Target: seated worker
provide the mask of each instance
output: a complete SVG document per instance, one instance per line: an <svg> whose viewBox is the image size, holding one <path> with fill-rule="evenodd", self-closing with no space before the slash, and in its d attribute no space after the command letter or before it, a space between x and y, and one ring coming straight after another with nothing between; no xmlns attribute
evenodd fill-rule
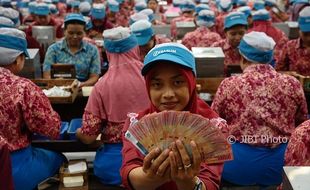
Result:
<svg viewBox="0 0 310 190"><path fill-rule="evenodd" d="M293 133L292 134L286 150L285 157L285 165L288 166L310 166L310 120L307 120L297 127Z"/></svg>
<svg viewBox="0 0 310 190"><path fill-rule="evenodd" d="M118 26L119 24L117 23L118 18L116 16L119 11L120 11L119 2L115 0L108 0L107 3L108 7L107 16L108 21L110 21L113 25Z"/></svg>
<svg viewBox="0 0 310 190"><path fill-rule="evenodd" d="M104 30L113 28L114 27L112 23L111 22L107 20L106 15L105 8L104 4L94 4L92 9L91 12L91 18L93 27L92 28L89 32L89 37L92 38L102 38L102 34Z"/></svg>
<svg viewBox="0 0 310 190"><path fill-rule="evenodd" d="M247 29L247 20L244 14L239 12L232 12L225 17L224 24L224 32L225 30L226 39L222 39L222 40L213 44L212 43L212 47L221 47L225 55L224 64L224 75L226 76L228 75L227 70L227 65L239 65L241 60L241 56L238 49L239 44L244 34L246 33Z"/></svg>
<svg viewBox="0 0 310 190"><path fill-rule="evenodd" d="M280 55L288 41L288 39L284 32L277 28L273 26L271 21L270 20L270 16L269 12L265 9L261 9L252 13L253 19L253 26L252 28L248 30L248 32L255 31L260 32L264 32L276 42L276 45L274 51L274 58L276 61L280 59ZM271 65L275 66L274 60Z"/></svg>
<svg viewBox="0 0 310 190"><path fill-rule="evenodd" d="M12 165L12 172L15 189L31 190L35 188L37 184L49 177L57 173L64 159L62 155L52 151L36 148L31 146L31 134L36 133L55 139L59 137L61 123L59 115L54 111L48 99L44 94L41 89L29 80L15 75L24 68L25 56L28 56L27 49L27 45L25 37L25 33L19 30L11 28L0 28L0 55L3 59L0 59L0 111L0 136L6 140L10 152Z"/></svg>
<svg viewBox="0 0 310 190"><path fill-rule="evenodd" d="M97 82L88 100L83 117L83 123L82 128L78 129L77 136L82 142L89 144L95 141L97 136L101 133L101 139L105 144L97 150L94 162L94 174L99 178L102 183L109 185L121 185L121 180L119 171L122 161L121 151L122 147L122 129L128 113L137 112L146 108L149 104L143 77L140 74L142 66L139 55L139 49L136 38L131 34L128 28L119 27L109 30L105 30L103 34L104 38L104 43L110 67L106 74Z"/></svg>
<svg viewBox="0 0 310 190"><path fill-rule="evenodd" d="M183 38L182 40L182 44L186 46L190 51L192 47L209 47L214 43L219 41L222 40L222 39L219 34L215 33L217 32L212 32L215 27L215 16L213 11L207 10L203 10L199 12L198 17L196 17L196 24L199 26L195 31L187 33Z"/></svg>
<svg viewBox="0 0 310 190"><path fill-rule="evenodd" d="M302 86L298 80L294 77L276 72L273 67L269 64L273 59L273 51L275 44L274 40L262 32L255 32L253 31L243 36L239 46L239 50L242 57L240 65L243 71L242 75L229 77L222 81L217 91L211 107L218 113L220 117L226 120L228 125L230 137L229 141L231 142L234 156L234 160L225 163L222 176L224 180L234 184L243 185L257 185L263 187L268 186L279 185L282 181L282 169L284 162L284 153L290 136L298 125L307 119L308 110L306 101Z"/></svg>
<svg viewBox="0 0 310 190"><path fill-rule="evenodd" d="M159 15L159 19L160 17L159 21L163 23L166 23L166 19L164 14L161 12L163 11L161 5L160 7L158 3L160 3L156 0L147 0L147 8L152 9L154 13L154 14Z"/></svg>
<svg viewBox="0 0 310 190"><path fill-rule="evenodd" d="M10 154L9 147L8 149L8 144L4 138L0 136L0 164L1 162L0 171L1 175L0 176L1 185L0 190L14 190L13 182L12 169Z"/></svg>
<svg viewBox="0 0 310 190"><path fill-rule="evenodd" d="M230 0L219 0L218 8L219 12L219 13L216 17L216 22L215 20L216 25L215 27L218 34L224 39L225 37L225 33L224 22L225 18L231 11L233 7L232 5L232 1Z"/></svg>
<svg viewBox="0 0 310 190"><path fill-rule="evenodd" d="M195 5L193 1L191 0L185 0L181 2L182 4L180 6L181 12L181 16L178 17L171 20L170 24L171 26L171 35L173 39L176 39L177 37L177 32L176 23L179 22L185 22L194 21L194 15Z"/></svg>
<svg viewBox="0 0 310 190"><path fill-rule="evenodd" d="M310 7L305 7L300 13L298 21L299 27L299 38L294 40L290 40L285 46L282 50L282 52L278 61L277 60L276 69L280 71L294 71L302 75L309 76L310 76L310 35Z"/></svg>
<svg viewBox="0 0 310 190"><path fill-rule="evenodd" d="M81 82L80 87L86 86L90 86L94 85L97 81L99 77L100 73L100 58L99 53L97 47L82 40L85 34L86 22L82 15L73 13L67 15L64 22L65 37L64 39L53 44L48 48L45 58L43 66L43 78L51 78L51 65L59 63L62 64L74 64L76 72L76 78Z"/></svg>
<svg viewBox="0 0 310 190"><path fill-rule="evenodd" d="M171 144L171 149L161 150L157 147L152 150L144 157L137 148L130 142L126 139L124 135L130 124L129 118L126 120L123 131L123 140L124 146L122 150L123 162L121 170L122 182L126 189L134 189L139 190L146 189L169 190L214 190L219 189L219 186L223 164L207 164L202 161L195 142L191 140L191 148L193 149L192 160L189 156L180 138ZM192 54L184 45L175 43L165 43L156 46L148 53L144 61L144 66L142 70L142 74L145 79L146 88L151 102L146 110L140 112L137 119L140 119L146 115L156 112L160 112L168 110L181 111L187 111L209 119L217 120L219 127L226 127L226 123L221 121L216 113L204 102L197 96L195 77L196 73L195 60Z"/></svg>
<svg viewBox="0 0 310 190"><path fill-rule="evenodd" d="M164 25L166 24L162 22L156 18L155 17L154 13L152 9L146 8L148 9L145 9L139 12L140 13L144 14L148 16L149 20L152 24L153 25Z"/></svg>
<svg viewBox="0 0 310 190"><path fill-rule="evenodd" d="M270 13L271 21L272 23L276 23L288 21L289 17L288 15L279 8L277 3L276 0L265 0L265 9Z"/></svg>
<svg viewBox="0 0 310 190"><path fill-rule="evenodd" d="M63 23L58 23L55 19L51 17L50 12L49 6L47 4L43 3L36 4L34 15L35 13L35 22L31 23L28 28L27 27L26 33L28 36L32 36L32 26L51 26L55 27L56 33L56 38L61 38L63 37L63 33L61 28L61 24Z"/></svg>
<svg viewBox="0 0 310 190"><path fill-rule="evenodd" d="M171 40L167 38L159 36L160 35L155 35L152 25L149 21L145 20L139 20L131 25L130 27L131 31L133 34L137 39L140 51L140 55L142 62L144 59L144 58L149 51L156 45L158 44L171 42Z"/></svg>
<svg viewBox="0 0 310 190"><path fill-rule="evenodd" d="M129 21L130 13L132 6L133 1L129 2L131 1L119 0L119 11L116 13L117 23L118 26L128 27L129 25Z"/></svg>
<svg viewBox="0 0 310 190"><path fill-rule="evenodd" d="M29 16L28 14L27 16L23 18L22 23L24 25L28 25L35 21L35 10L37 3L38 2L32 1L34 2L29 2L28 7Z"/></svg>

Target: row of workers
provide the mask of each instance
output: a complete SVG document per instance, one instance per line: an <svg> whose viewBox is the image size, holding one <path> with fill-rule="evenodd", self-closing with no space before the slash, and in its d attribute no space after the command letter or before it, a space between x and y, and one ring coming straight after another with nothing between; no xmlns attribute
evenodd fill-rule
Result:
<svg viewBox="0 0 310 190"><path fill-rule="evenodd" d="M137 38L131 34L129 29L122 27L104 31L103 36L110 67L106 74L96 83L87 103L83 117L82 128L77 131L77 137L83 142L88 144L93 142L100 133L104 146L98 149L94 163L94 172L104 184L122 184L128 189L219 189L221 179L240 185L258 185L262 186L278 185L282 182L281 173L288 139L292 138L287 149L287 164L300 165L309 165L309 121L297 127L307 119L308 109L301 84L293 77L278 73L270 66L276 42L264 33L252 32L244 35L238 47L239 51L242 56L240 64L244 71L242 75L227 78L220 85L211 108L196 95L196 69L194 56L185 46L175 43L164 43L155 47L146 55L143 65L140 59ZM0 118L0 133L4 160L11 162L12 166L5 164L7 174L0 176L6 178L13 177L14 189L32 189L41 181L57 172L65 158L60 153L31 147L31 134L35 132L53 138L58 138L61 120L58 114L54 111L42 90L29 80L16 75L22 68L27 54L27 45L24 33L16 29L8 28L0 28L0 53L4 59L0 60ZM198 114L209 119L218 119L218 126L226 136L231 135L237 140L232 146L234 160L226 163L218 164L210 164L202 162L196 143L191 141L193 152L192 157L186 152L181 140L176 140L168 150L153 149L145 158L128 140L124 139L124 134L130 123L126 113L138 113L138 120L150 113L164 111L164 110L187 111ZM243 139L248 136L257 137L256 141L250 142ZM71 23L72 27L80 24ZM266 141L263 137L272 139ZM73 14L72 20L77 19ZM6 179L0 181L11 182Z"/></svg>
<svg viewBox="0 0 310 190"><path fill-rule="evenodd" d="M215 13L200 5L195 8L200 8L200 12L196 18L196 22L199 27L193 32L186 35L183 40L182 43L190 49L192 47L210 47L208 46L220 47L224 50L225 56L225 65L238 64L240 61L241 56L237 50L241 38L246 32L255 31L265 32L269 36L273 38L276 42L275 59L272 64L276 66L277 70L286 70L295 71L303 75L309 75L308 65L306 61L308 58L304 47L307 47L307 29L301 29L300 39L288 43L288 39L283 32L271 25L270 18L270 12L264 9L251 13L251 8L242 6L238 10L244 13L248 22L244 21L244 18L237 19L230 21L230 17L234 17L236 13L224 14L220 15L222 19L215 19ZM144 26L135 28L132 28L133 31L146 39L150 39L149 41L145 40L139 43L141 52L142 60L148 51L157 44L170 41L168 39L156 37L154 40L154 33L149 30L144 31L148 27L148 23ZM224 25L223 27L226 38L222 40L220 35L215 33L218 32L216 22L223 19ZM305 8L302 17L307 18L309 9ZM188 7L182 6L181 10L187 11ZM85 74L80 74L84 76L78 76L83 80L87 80L84 78ZM298 48L290 48L294 46L298 46ZM69 63L71 62L62 62L57 63ZM44 14L49 14L46 10ZM304 19L300 19L301 23ZM177 18L176 21L181 19ZM296 59L297 57L302 59ZM87 72L86 75L90 75Z"/></svg>

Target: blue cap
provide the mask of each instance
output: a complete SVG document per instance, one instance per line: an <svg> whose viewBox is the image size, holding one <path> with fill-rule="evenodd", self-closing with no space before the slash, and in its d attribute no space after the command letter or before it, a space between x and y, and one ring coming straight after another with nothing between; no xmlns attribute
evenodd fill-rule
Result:
<svg viewBox="0 0 310 190"><path fill-rule="evenodd" d="M139 12L146 8L147 8L147 6L146 2L142 1L141 1L137 3L136 3L134 7L137 12Z"/></svg>
<svg viewBox="0 0 310 190"><path fill-rule="evenodd" d="M145 20L141 20L132 24L130 27L132 33L137 39L138 45L141 46L146 45L150 40L154 34L154 29L153 31L152 25L149 21Z"/></svg>
<svg viewBox="0 0 310 190"><path fill-rule="evenodd" d="M291 2L294 4L307 4L310 2L307 0L296 0Z"/></svg>
<svg viewBox="0 0 310 190"><path fill-rule="evenodd" d="M154 17L154 13L152 9L145 9L141 11L138 13L144 14L148 16L148 19L151 23L155 18Z"/></svg>
<svg viewBox="0 0 310 190"><path fill-rule="evenodd" d="M240 12L233 12L229 14L225 17L224 22L224 29L230 28L236 25L243 25L247 26L248 25L247 20L247 19L244 13Z"/></svg>
<svg viewBox="0 0 310 190"><path fill-rule="evenodd" d="M56 6L57 5L51 4L49 6L51 14L58 14L59 12Z"/></svg>
<svg viewBox="0 0 310 190"><path fill-rule="evenodd" d="M92 8L91 12L91 16L95 19L101 19L105 18L105 9L103 8Z"/></svg>
<svg viewBox="0 0 310 190"><path fill-rule="evenodd" d="M260 9L260 10L253 12L252 17L253 15L253 21L259 20L266 21L270 19L270 15L268 11L265 9Z"/></svg>
<svg viewBox="0 0 310 190"><path fill-rule="evenodd" d="M112 1L108 1L108 5L109 9L111 12L116 12L114 13L119 12L119 3L115 0L110 0Z"/></svg>
<svg viewBox="0 0 310 190"><path fill-rule="evenodd" d="M212 27L215 23L215 15L213 11L209 10L203 10L199 12L197 20L197 25L200 26Z"/></svg>
<svg viewBox="0 0 310 190"><path fill-rule="evenodd" d="M142 69L142 75L144 75L145 76L151 67L152 66L158 61L169 61L182 66L191 69L196 76L196 72L195 59L193 55L184 45L177 43L164 43L162 44L156 45L154 48L149 51L144 60L144 65Z"/></svg>
<svg viewBox="0 0 310 190"><path fill-rule="evenodd" d="M80 2L81 1L73 1L71 2L70 3L71 7L74 8L79 8Z"/></svg>
<svg viewBox="0 0 310 190"><path fill-rule="evenodd" d="M4 27L9 28L14 28L15 26L14 22L10 19L6 17L0 16L0 28Z"/></svg>
<svg viewBox="0 0 310 190"><path fill-rule="evenodd" d="M30 2L20 1L17 3L17 7L20 8L27 8L28 7L28 3Z"/></svg>
<svg viewBox="0 0 310 190"><path fill-rule="evenodd" d="M198 13L202 10L210 10L210 7L206 4L200 4L196 6L195 9L195 13L198 14L200 14Z"/></svg>
<svg viewBox="0 0 310 190"><path fill-rule="evenodd" d="M130 35L130 36L124 39L120 40L116 40L106 39L105 37L104 42L104 46L107 51L111 53L123 53L127 52L131 49L137 46L137 40L135 36L134 35Z"/></svg>
<svg viewBox="0 0 310 190"><path fill-rule="evenodd" d="M193 2L190 0L184 0L186 1L181 3L183 4L180 4L180 8L182 12L189 11L194 11L195 10L195 6L194 2Z"/></svg>
<svg viewBox="0 0 310 190"><path fill-rule="evenodd" d="M262 0L255 0L253 6L254 9L256 10L265 9L265 2Z"/></svg>
<svg viewBox="0 0 310 190"><path fill-rule="evenodd" d="M276 0L265 0L265 6L273 7L277 5Z"/></svg>
<svg viewBox="0 0 310 190"><path fill-rule="evenodd" d="M35 10L34 14L43 16L48 15L49 15L50 12L49 7L48 5L44 3L39 3L41 4L37 4Z"/></svg>
<svg viewBox="0 0 310 190"><path fill-rule="evenodd" d="M273 59L273 51L275 44L276 44L272 38L268 36L263 32L256 32L254 31L244 35L238 47L240 53L243 57L249 61L259 63L270 63Z"/></svg>
<svg viewBox="0 0 310 190"><path fill-rule="evenodd" d="M237 3L238 6L247 6L247 0L238 0Z"/></svg>
<svg viewBox="0 0 310 190"><path fill-rule="evenodd" d="M76 21L80 21L84 23L85 25L86 23L86 22L83 16L83 15L75 13L73 13L66 15L66 16L64 20L64 23L75 20Z"/></svg>
<svg viewBox="0 0 310 190"><path fill-rule="evenodd" d="M22 38L9 35L1 34L0 35L0 47L4 47L5 48L19 50L25 53L26 56L29 57L29 55L27 51L27 42L25 38ZM8 28L5 30L11 30L13 31L18 29L12 28ZM22 31L17 31L20 32Z"/></svg>
<svg viewBox="0 0 310 190"><path fill-rule="evenodd" d="M309 8L308 6L304 8L299 14L298 22L300 31L305 32L310 32L310 6Z"/></svg>
<svg viewBox="0 0 310 190"><path fill-rule="evenodd" d="M137 21L142 20L147 20L148 22L149 18L146 14L143 14L139 12L140 13L134 13L134 14L130 16L129 23L129 25L131 25Z"/></svg>
<svg viewBox="0 0 310 190"><path fill-rule="evenodd" d="M36 2L32 2L28 4L28 9L30 14L35 14L36 7L37 3Z"/></svg>
<svg viewBox="0 0 310 190"><path fill-rule="evenodd" d="M244 13L247 18L252 14L251 8L248 6L244 6L240 7L236 10L239 12L240 12Z"/></svg>
<svg viewBox="0 0 310 190"><path fill-rule="evenodd" d="M220 11L224 12L228 12L233 8L231 0L220 0L218 3L218 7Z"/></svg>

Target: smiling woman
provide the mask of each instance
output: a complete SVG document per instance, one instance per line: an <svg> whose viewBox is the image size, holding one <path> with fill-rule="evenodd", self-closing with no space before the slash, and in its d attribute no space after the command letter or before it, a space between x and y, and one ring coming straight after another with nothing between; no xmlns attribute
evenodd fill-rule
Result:
<svg viewBox="0 0 310 190"><path fill-rule="evenodd" d="M151 150L145 157L141 155L138 149L126 139L123 138L124 147L122 151L123 157L123 162L121 170L122 181L125 187L129 189L167 189L171 190L180 189L193 189L197 190L212 189L218 189L222 170L222 164L209 164L203 163L196 143L191 141L191 147L193 150L192 158L187 152L181 139L176 140L166 150L161 150L158 147ZM145 57L142 73L145 78L147 90L151 101L151 106L146 110L142 112L138 115L138 119L154 112L159 112L167 110L182 111L187 111L198 114L206 118L210 118L218 119L218 115L210 109L208 105L199 98L196 93L196 82L195 77L196 73L195 66L195 61L193 55L185 46L175 43L166 43L155 46ZM129 120L125 124L123 131L125 133L129 126ZM226 126L222 121L218 120L218 125L222 126Z"/></svg>
<svg viewBox="0 0 310 190"><path fill-rule="evenodd" d="M86 22L81 14L70 14L66 16L64 23L65 27L65 38L62 40L50 46L47 51L43 66L43 78L51 78L50 69L51 71L51 65L59 63L62 64L71 64L75 65L76 75L77 73L77 79L81 82L79 87L88 86L94 85L97 81L99 77L100 71L100 61L98 49L94 45L90 44L83 40L85 32L85 28Z"/></svg>

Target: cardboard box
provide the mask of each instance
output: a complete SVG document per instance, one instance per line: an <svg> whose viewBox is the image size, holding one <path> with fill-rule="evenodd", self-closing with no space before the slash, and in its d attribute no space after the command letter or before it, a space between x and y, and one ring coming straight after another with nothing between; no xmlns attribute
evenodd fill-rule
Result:
<svg viewBox="0 0 310 190"><path fill-rule="evenodd" d="M185 22L181 21L183 22L176 22L177 35L177 39L182 39L185 35L187 33L194 31L196 28L196 26L194 22L192 21Z"/></svg>
<svg viewBox="0 0 310 190"><path fill-rule="evenodd" d="M166 19L166 23L169 24L171 23L171 20L175 18L180 16L181 15L177 12L167 12L165 13Z"/></svg>
<svg viewBox="0 0 310 190"><path fill-rule="evenodd" d="M170 39L171 37L171 25L153 25L152 27L154 31L154 32L156 35L160 35L162 36Z"/></svg>
<svg viewBox="0 0 310 190"><path fill-rule="evenodd" d="M201 78L212 77L223 77L224 75L224 60L225 56L224 53L220 47L192 47L192 51L194 55L196 63L197 77Z"/></svg>
<svg viewBox="0 0 310 190"><path fill-rule="evenodd" d="M79 89L77 85L78 81L75 79L33 79L32 81L42 89L49 89L55 86L69 86L68 91L72 92L71 93L71 95L67 97L60 97L54 96L48 97L51 103L55 104L72 103L73 103L75 99L77 96Z"/></svg>
<svg viewBox="0 0 310 190"><path fill-rule="evenodd" d="M289 32L288 36L291 41L291 39L295 39L299 38L299 29L298 22L290 21L285 22L288 24Z"/></svg>

